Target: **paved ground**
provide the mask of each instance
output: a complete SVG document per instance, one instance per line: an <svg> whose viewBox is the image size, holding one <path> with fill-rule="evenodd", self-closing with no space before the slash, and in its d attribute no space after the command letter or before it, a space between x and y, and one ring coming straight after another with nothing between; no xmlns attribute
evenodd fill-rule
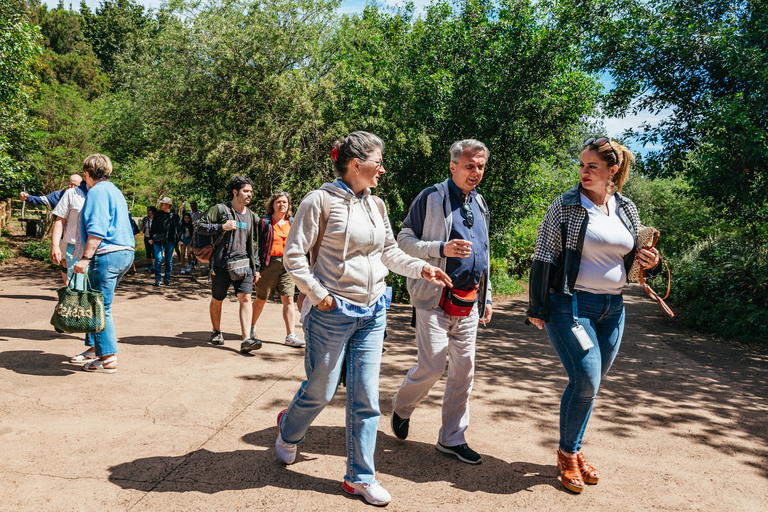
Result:
<svg viewBox="0 0 768 512"><path fill-rule="evenodd" d="M113 309L120 343L119 370L115 375L88 374L66 360L82 350L80 336L55 334L49 324L59 277L39 264L0 266L0 510L180 510L322 510L372 510L358 498L348 497L340 490L344 469L344 388L312 426L295 465L284 467L273 452L276 414L287 405L303 377L303 350L284 346L279 304L269 303L259 329L265 348L247 357L240 353L235 301L224 303L225 346L209 345L208 297L205 278L178 278L171 288L152 288L147 274L129 277L120 286ZM405 443L394 438L389 428L392 396L416 356L407 305L391 309L381 380L382 413L376 457L378 477L393 496L389 511L518 510L639 510L768 511L768 357L745 349L690 336L662 316L661 310L634 286L627 291L628 327L619 356L603 387L585 439L585 453L602 474L601 482L577 497L560 487L555 462L559 397L567 379L544 333L523 324L524 296L498 304L492 323L480 331L469 443L485 457L481 466L468 466L435 450L441 391L439 384L412 418L411 436Z"/></svg>

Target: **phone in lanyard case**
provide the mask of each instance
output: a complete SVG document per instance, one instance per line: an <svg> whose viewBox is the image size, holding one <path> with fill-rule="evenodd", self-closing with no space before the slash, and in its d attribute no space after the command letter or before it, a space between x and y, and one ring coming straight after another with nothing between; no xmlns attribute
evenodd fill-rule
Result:
<svg viewBox="0 0 768 512"><path fill-rule="evenodd" d="M577 340L581 346L584 351L588 350L595 346L591 338L582 325L576 324L571 329Z"/></svg>

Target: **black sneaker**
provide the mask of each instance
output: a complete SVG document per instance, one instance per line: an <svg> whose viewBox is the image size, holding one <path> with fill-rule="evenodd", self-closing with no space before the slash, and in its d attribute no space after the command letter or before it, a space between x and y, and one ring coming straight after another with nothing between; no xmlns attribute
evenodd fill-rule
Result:
<svg viewBox="0 0 768 512"><path fill-rule="evenodd" d="M163 283L164 286L168 286L170 285L170 281L168 280L164 280Z"/></svg>
<svg viewBox="0 0 768 512"><path fill-rule="evenodd" d="M222 334L221 331L212 331L209 341L211 343L215 345L223 345L224 343L224 339Z"/></svg>
<svg viewBox="0 0 768 512"><path fill-rule="evenodd" d="M259 350L262 346L262 341L257 338L253 338L249 337L244 340L241 344L240 353L248 353L254 350Z"/></svg>
<svg viewBox="0 0 768 512"><path fill-rule="evenodd" d="M444 446L438 442L436 448L441 452L456 456L460 461L470 464L478 464L482 462L481 456L473 450L465 443L461 445L450 447Z"/></svg>
<svg viewBox="0 0 768 512"><path fill-rule="evenodd" d="M392 411L391 426L392 430L395 436L399 439L404 440L407 438L409 431L409 423L410 419L404 419L397 415L394 411Z"/></svg>
<svg viewBox="0 0 768 512"><path fill-rule="evenodd" d="M157 280L153 283L153 286L157 287L160 286L160 282L161 281Z"/></svg>

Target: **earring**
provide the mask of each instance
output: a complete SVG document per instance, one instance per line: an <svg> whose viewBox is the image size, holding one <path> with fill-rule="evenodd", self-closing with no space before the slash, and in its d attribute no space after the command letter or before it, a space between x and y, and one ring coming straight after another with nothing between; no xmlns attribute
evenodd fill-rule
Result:
<svg viewBox="0 0 768 512"><path fill-rule="evenodd" d="M608 181L605 187L605 193L610 196L616 193L618 189L617 187L613 181L613 176L610 176Z"/></svg>
<svg viewBox="0 0 768 512"><path fill-rule="evenodd" d="M359 175L360 173L359 169L358 168L355 172L356 175Z"/></svg>

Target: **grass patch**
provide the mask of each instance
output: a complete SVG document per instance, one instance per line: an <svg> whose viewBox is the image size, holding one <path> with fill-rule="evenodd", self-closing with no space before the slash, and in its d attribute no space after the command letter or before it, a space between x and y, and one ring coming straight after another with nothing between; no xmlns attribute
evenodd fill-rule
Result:
<svg viewBox="0 0 768 512"><path fill-rule="evenodd" d="M7 260L11 259L14 255L11 249L5 245L5 243L0 241L0 263L4 262Z"/></svg>
<svg viewBox="0 0 768 512"><path fill-rule="evenodd" d="M32 240L26 243L21 249L22 254L32 259L42 261L53 266L53 262L50 260L51 240L47 238L40 240Z"/></svg>

